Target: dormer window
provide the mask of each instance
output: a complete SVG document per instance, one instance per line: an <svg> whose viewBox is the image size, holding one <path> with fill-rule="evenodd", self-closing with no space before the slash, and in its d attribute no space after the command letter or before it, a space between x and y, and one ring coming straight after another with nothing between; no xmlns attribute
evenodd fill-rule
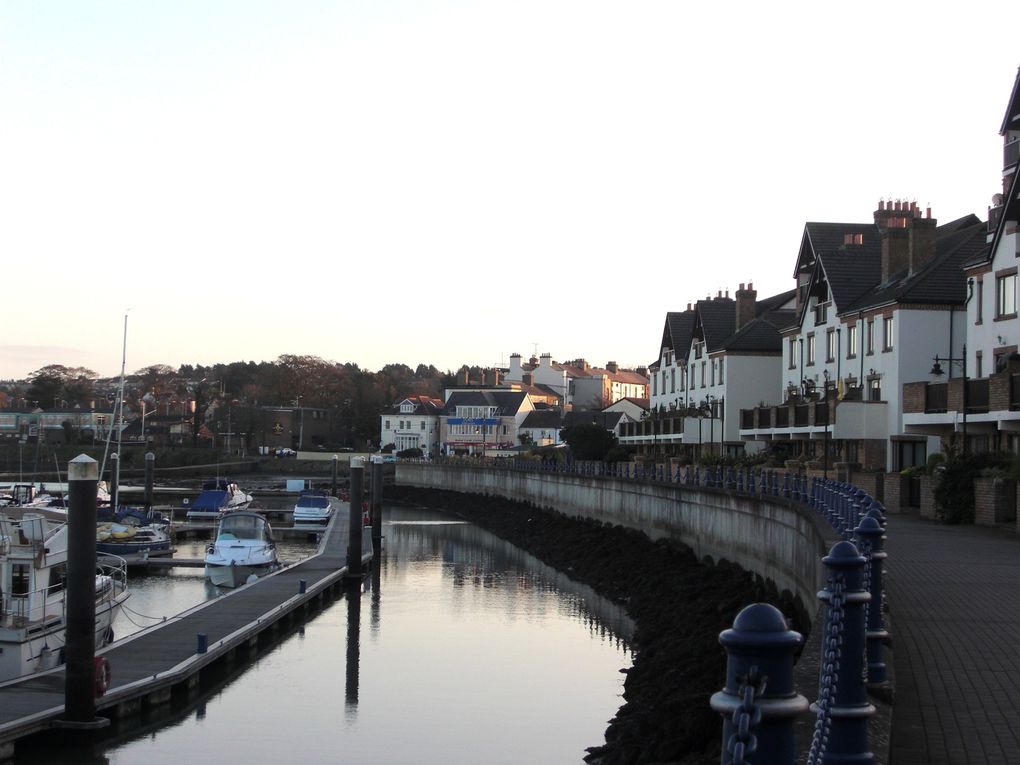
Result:
<svg viewBox="0 0 1020 765"><path fill-rule="evenodd" d="M828 303L817 303L814 309L815 321L816 325L824 324L827 320L827 311Z"/></svg>

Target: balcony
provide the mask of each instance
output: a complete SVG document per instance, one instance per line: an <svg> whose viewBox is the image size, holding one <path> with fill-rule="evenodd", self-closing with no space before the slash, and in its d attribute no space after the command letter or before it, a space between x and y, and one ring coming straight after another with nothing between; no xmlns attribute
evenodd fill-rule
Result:
<svg viewBox="0 0 1020 765"><path fill-rule="evenodd" d="M968 414L973 413L988 413L990 399L989 390L989 378L982 379L967 380L967 396L966 409Z"/></svg>
<svg viewBox="0 0 1020 765"><path fill-rule="evenodd" d="M1004 162L1003 167L1005 171L1017 164L1018 160L1020 160L1020 140L1015 140L1004 145Z"/></svg>
<svg viewBox="0 0 1020 765"><path fill-rule="evenodd" d="M948 411L948 383L934 383L926 385L925 394L924 413L943 413Z"/></svg>

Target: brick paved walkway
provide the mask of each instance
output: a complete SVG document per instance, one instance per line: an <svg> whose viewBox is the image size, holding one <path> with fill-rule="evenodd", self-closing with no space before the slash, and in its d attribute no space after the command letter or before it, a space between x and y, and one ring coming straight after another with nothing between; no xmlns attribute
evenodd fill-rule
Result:
<svg viewBox="0 0 1020 765"><path fill-rule="evenodd" d="M917 763L1020 763L1020 538L1014 530L940 525L906 514L889 515L887 596L889 601L896 689L891 740L891 765L913 765Z"/></svg>

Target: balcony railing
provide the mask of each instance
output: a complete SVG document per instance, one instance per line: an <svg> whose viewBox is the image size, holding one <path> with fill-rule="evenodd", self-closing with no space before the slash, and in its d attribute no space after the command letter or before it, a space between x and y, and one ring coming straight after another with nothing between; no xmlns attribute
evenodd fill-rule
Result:
<svg viewBox="0 0 1020 765"><path fill-rule="evenodd" d="M925 388L925 413L943 413L948 411L948 383L930 383Z"/></svg>
<svg viewBox="0 0 1020 765"><path fill-rule="evenodd" d="M810 406L806 404L799 404L794 407L794 422L796 427L804 427L809 425L810 419Z"/></svg>
<svg viewBox="0 0 1020 765"><path fill-rule="evenodd" d="M769 407L760 407L757 409L758 415L759 428L772 428L772 409Z"/></svg>
<svg viewBox="0 0 1020 765"><path fill-rule="evenodd" d="M1009 168L1017 163L1020 158L1020 140L1016 140L1004 145L1004 170Z"/></svg>
<svg viewBox="0 0 1020 765"><path fill-rule="evenodd" d="M982 379L970 380L967 381L967 413L984 413L989 411L989 381L986 377Z"/></svg>
<svg viewBox="0 0 1020 765"><path fill-rule="evenodd" d="M751 429L755 427L754 421L755 419L755 410L751 409L752 410L741 410L741 429Z"/></svg>
<svg viewBox="0 0 1020 765"><path fill-rule="evenodd" d="M784 428L789 427L790 411L789 407L782 406L775 409L776 417L775 428Z"/></svg>

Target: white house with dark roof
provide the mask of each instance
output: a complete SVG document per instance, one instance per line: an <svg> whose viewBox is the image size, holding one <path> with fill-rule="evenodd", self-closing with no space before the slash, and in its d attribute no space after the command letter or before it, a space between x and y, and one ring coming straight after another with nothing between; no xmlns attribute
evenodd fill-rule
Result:
<svg viewBox="0 0 1020 765"><path fill-rule="evenodd" d="M523 445L525 441L535 446L549 446L561 443L560 434L562 426L562 413L557 409L536 409L528 413L518 429L518 439Z"/></svg>
<svg viewBox="0 0 1020 765"><path fill-rule="evenodd" d="M439 414L443 407L441 400L425 396L409 396L383 412L380 417L381 445L393 444L397 452L419 447L424 453L435 453L440 442L439 433Z"/></svg>
<svg viewBox="0 0 1020 765"><path fill-rule="evenodd" d="M932 355L953 344L953 332L962 337L961 321L966 298L961 267L984 247L984 226L973 214L942 226L911 202L881 202L872 224L806 223L795 270L796 286L796 321L783 331L783 378L769 405L741 412L741 438L767 441L792 453L819 459L829 467L838 460L891 470L923 463L937 442L904 430L901 385L922 378L930 371Z"/></svg>

